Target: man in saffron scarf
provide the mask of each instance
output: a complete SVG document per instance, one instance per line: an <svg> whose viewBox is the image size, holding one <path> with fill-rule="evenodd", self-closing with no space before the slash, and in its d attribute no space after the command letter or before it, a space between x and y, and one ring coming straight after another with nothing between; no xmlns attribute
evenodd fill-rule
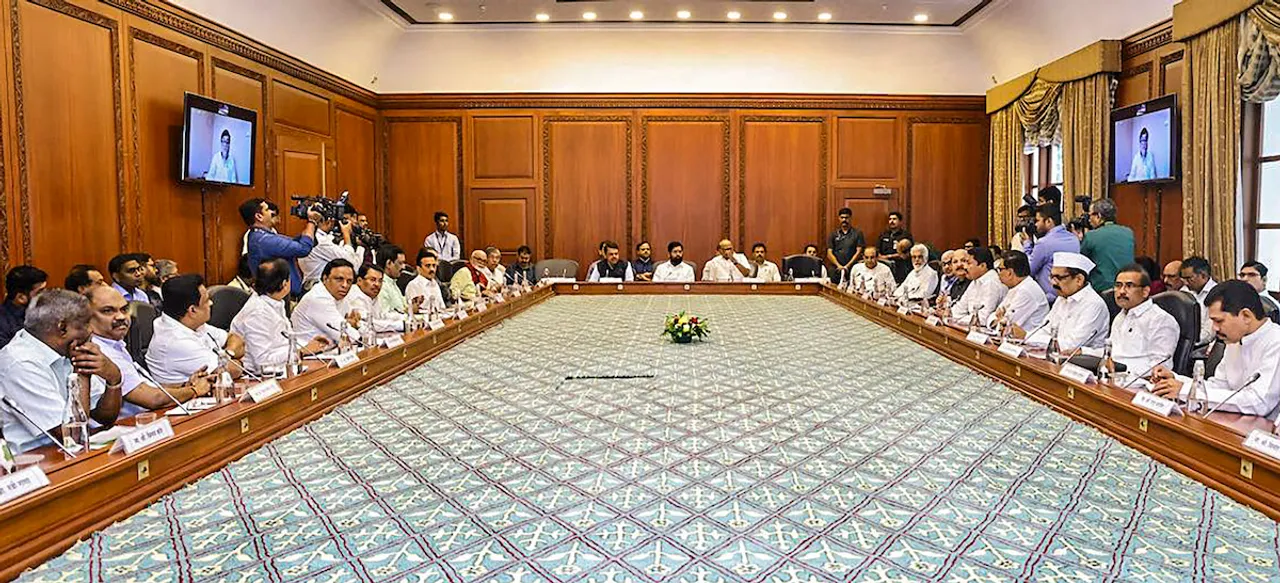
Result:
<svg viewBox="0 0 1280 583"><path fill-rule="evenodd" d="M482 269L488 266L488 256L484 250L474 250L470 255L469 262L462 268L455 272L450 281L450 286L453 297L457 298L462 301L469 301L474 300L480 295L485 294L489 283Z"/></svg>

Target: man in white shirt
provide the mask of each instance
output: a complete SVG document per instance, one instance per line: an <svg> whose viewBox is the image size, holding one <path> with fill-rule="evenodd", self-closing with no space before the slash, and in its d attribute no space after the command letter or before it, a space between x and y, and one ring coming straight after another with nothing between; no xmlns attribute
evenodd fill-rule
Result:
<svg viewBox="0 0 1280 583"><path fill-rule="evenodd" d="M1211 408L1218 407L1222 411L1263 416L1275 422L1280 406L1280 326L1262 317L1263 307L1257 293L1245 282L1234 280L1221 283L1205 299L1215 335L1227 343L1223 358L1212 376L1205 380L1206 400ZM1155 381L1153 392L1163 397L1185 399L1191 385L1191 380L1161 366L1152 374Z"/></svg>
<svg viewBox="0 0 1280 583"><path fill-rule="evenodd" d="M952 256L954 261L958 260L963 266L963 275L971 282L960 300L949 311L951 316L956 321L967 324L975 314L979 322L986 323L1008 293L1008 289L1001 281L998 274L994 269L994 259L990 250L985 247L975 247L966 251L960 251ZM944 307L944 314L949 310Z"/></svg>
<svg viewBox="0 0 1280 583"><path fill-rule="evenodd" d="M1044 293L1035 280L1031 277L1030 263L1026 253L1016 250L1012 250L1002 253L996 270L1001 282L1008 290L998 308L992 313L988 325L994 328L1000 326L1015 326L1020 329L1034 331L1044 322L1050 308Z"/></svg>
<svg viewBox="0 0 1280 583"><path fill-rule="evenodd" d="M365 264L356 271L356 283L344 300L350 309L359 315L362 327L373 324L375 333L394 332L403 332L405 328L406 313L387 311L376 300L384 283L384 275L375 264ZM411 303L411 307L416 308L417 304Z"/></svg>
<svg viewBox="0 0 1280 583"><path fill-rule="evenodd" d="M1139 135L1138 142L1139 146L1133 157L1130 170L1125 181L1130 182L1142 181L1156 179L1157 173L1154 157L1149 151L1149 133L1146 128L1142 128Z"/></svg>
<svg viewBox="0 0 1280 583"><path fill-rule="evenodd" d="M927 300L933 295L938 283L938 275L934 269L928 265L928 247L923 244L915 244L910 251L910 257L912 264L912 269L903 281L894 291L894 297L900 301L914 301Z"/></svg>
<svg viewBox="0 0 1280 583"><path fill-rule="evenodd" d="M620 257L620 249L617 243L607 240L603 245L605 258L601 261L596 262L588 269L588 282L596 282L604 280L634 281L634 272L629 261L623 261Z"/></svg>
<svg viewBox="0 0 1280 583"><path fill-rule="evenodd" d="M720 282L741 281L750 273L750 269L745 258L740 258L735 255L732 242L725 238L718 243L718 254L706 263L703 269L702 281L715 281Z"/></svg>
<svg viewBox="0 0 1280 583"><path fill-rule="evenodd" d="M693 266L683 260L683 247L680 241L670 241L667 247L669 257L668 261L658 264L655 268L653 275L653 282L663 283L668 282L692 282L696 279Z"/></svg>
<svg viewBox="0 0 1280 583"><path fill-rule="evenodd" d="M1053 303L1048 316L1048 324L1028 340L1028 344L1046 346L1053 334L1057 334L1060 350L1070 352L1080 347L1102 348L1108 335L1110 314L1105 302L1088 282L1088 274L1094 267L1092 261L1079 253L1067 252L1058 252L1053 255L1053 262L1050 273L1050 282L1059 299ZM1026 330L1013 325L1010 329L1010 335L1020 339L1026 335Z"/></svg>
<svg viewBox="0 0 1280 583"><path fill-rule="evenodd" d="M1214 338L1213 326L1204 303L1210 292L1219 284L1212 278L1210 265L1204 257L1192 256L1183 260L1180 267L1180 274L1186 285L1186 291L1192 294L1200 306L1201 323L1200 344L1206 343Z"/></svg>
<svg viewBox="0 0 1280 583"><path fill-rule="evenodd" d="M282 258L273 258L262 262L258 267L257 276L254 281L255 294L249 299L232 321L229 331L245 339L244 365L250 371L260 375L266 366L279 367L288 365L294 329L286 314L285 299L291 294L290 265ZM326 336L316 336L305 345L299 344L301 351L306 354L322 352L333 345Z"/></svg>
<svg viewBox="0 0 1280 583"><path fill-rule="evenodd" d="M502 254L500 250L495 246L490 246L485 248L487 263L482 269L488 279L490 291L501 291L505 284L506 279L505 274L505 267L501 264Z"/></svg>
<svg viewBox="0 0 1280 583"><path fill-rule="evenodd" d="M240 181L234 158L230 155L231 135L229 131L225 129L220 133L220 150L212 156L208 169L204 177L207 181L239 184Z"/></svg>
<svg viewBox="0 0 1280 583"><path fill-rule="evenodd" d="M308 255L297 260L302 274L304 288L308 289L318 281L325 266L334 259L345 259L355 265L360 265L364 256L364 248L352 246L351 223L343 222L339 225L335 220L327 218L319 224L315 233L316 244ZM339 229L337 233L332 232L336 225Z"/></svg>
<svg viewBox="0 0 1280 583"><path fill-rule="evenodd" d="M766 259L767 248L763 242L757 242L752 247L752 255L750 259L750 268L751 272L747 277L761 280L766 283L780 282L781 278L778 266L774 263Z"/></svg>
<svg viewBox="0 0 1280 583"><path fill-rule="evenodd" d="M879 261L878 248L868 245L862 249L862 261L852 266L846 287L848 289L869 292L873 291L886 293L893 290L896 286L891 268Z"/></svg>
<svg viewBox="0 0 1280 583"><path fill-rule="evenodd" d="M1267 290L1267 283L1268 269L1266 265L1256 260L1246 262L1242 265L1237 274L1237 278L1248 283L1258 292L1267 316L1274 321L1280 324L1280 305L1270 295Z"/></svg>
<svg viewBox="0 0 1280 583"><path fill-rule="evenodd" d="M161 316L155 320L153 338L147 350L146 363L156 381L166 384L176 384L185 382L202 369L207 373L221 372L220 367L225 363L230 365L225 368L234 377L239 377L243 369L237 359L243 355L244 341L240 336L209 325L212 302L204 283L203 277L197 274L184 274L172 278L162 285L166 299Z"/></svg>
<svg viewBox="0 0 1280 583"><path fill-rule="evenodd" d="M449 215L441 210L434 214L436 229L426 237L423 246L433 250L441 261L454 261L461 258L461 246L458 237L448 231Z"/></svg>
<svg viewBox="0 0 1280 583"><path fill-rule="evenodd" d="M361 319L358 313L345 301L355 280L355 269L351 263L342 259L337 259L330 262L324 270L320 284L315 286L305 294L294 310L291 319L294 329L294 335L300 342L319 336L326 336L333 344L339 344L343 334L344 323L354 329L347 330L347 338L357 338Z"/></svg>
<svg viewBox="0 0 1280 583"><path fill-rule="evenodd" d="M1121 309L1111 325L1112 360L1116 363L1125 365L1128 371L1137 374L1144 372L1161 363L1169 364L1175 351L1180 331L1177 321L1168 313L1149 299L1151 279L1146 271L1138 264L1132 264L1122 268L1116 275L1113 291L1116 303Z"/></svg>
<svg viewBox="0 0 1280 583"><path fill-rule="evenodd" d="M418 309L414 311L432 315L444 312L445 304L436 275L438 261L433 251L424 248L419 251L416 259L417 265L417 276L406 286L405 297ZM490 255L491 262L494 256Z"/></svg>
<svg viewBox="0 0 1280 583"><path fill-rule="evenodd" d="M1181 270L1182 260L1172 260L1163 267L1161 274L1161 278L1165 285L1166 291L1182 291L1187 292L1185 280L1181 277Z"/></svg>
<svg viewBox="0 0 1280 583"><path fill-rule="evenodd" d="M46 432L62 440L61 425L67 419L68 377L75 374L80 376L80 394L75 397L92 421L102 425L113 425L122 404L120 369L90 340L90 310L88 300L71 292L58 289L46 291L36 298L27 309L24 326L0 352L0 393L6 401L0 408L0 430L16 454L53 443Z"/></svg>
<svg viewBox="0 0 1280 583"><path fill-rule="evenodd" d="M174 401L183 402L210 393L209 379L205 371L198 371L186 382L167 387L168 394L140 368L129 353L125 341L131 326L128 303L118 291L106 286L98 286L90 289L86 295L90 302L91 315L89 326L93 333L93 342L101 348L103 354L114 363L121 373L121 392L123 400L119 418L131 417L142 411L161 409L176 405ZM288 267L285 263L284 278L288 279Z"/></svg>

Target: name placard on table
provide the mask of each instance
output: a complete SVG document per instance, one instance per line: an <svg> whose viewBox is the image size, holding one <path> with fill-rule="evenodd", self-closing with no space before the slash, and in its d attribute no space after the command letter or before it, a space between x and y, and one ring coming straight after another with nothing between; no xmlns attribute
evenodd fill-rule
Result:
<svg viewBox="0 0 1280 583"><path fill-rule="evenodd" d="M942 320L936 315L930 315L926 320L926 324L930 326L939 326L942 324Z"/></svg>
<svg viewBox="0 0 1280 583"><path fill-rule="evenodd" d="M1138 392L1132 401L1132 404L1155 413L1162 416L1167 417L1182 413L1175 402L1148 392ZM1249 444L1246 439L1246 446Z"/></svg>
<svg viewBox="0 0 1280 583"><path fill-rule="evenodd" d="M273 396L281 393L282 389L277 380L270 380L248 388L242 400L256 403L260 403L268 399ZM344 354L355 356L358 361L358 357L354 352L348 352L339 355L335 362L341 361ZM343 366L339 364L340 369Z"/></svg>
<svg viewBox="0 0 1280 583"><path fill-rule="evenodd" d="M911 310L908 306L902 305L897 308L897 313L904 315L909 315Z"/></svg>
<svg viewBox="0 0 1280 583"><path fill-rule="evenodd" d="M1280 459L1280 437L1260 429L1254 429L1246 438L1243 444L1246 448L1256 451L1273 458Z"/></svg>
<svg viewBox="0 0 1280 583"><path fill-rule="evenodd" d="M481 313L487 310L487 307L485 303L481 302L475 304L475 308L478 313Z"/></svg>
<svg viewBox="0 0 1280 583"><path fill-rule="evenodd" d="M1060 376L1085 384L1092 382L1094 376L1092 372L1080 366L1068 362L1063 364L1059 372Z"/></svg>
<svg viewBox="0 0 1280 583"><path fill-rule="evenodd" d="M399 334L396 334L380 340L380 344L387 349L395 348L404 345L404 338Z"/></svg>
<svg viewBox="0 0 1280 583"><path fill-rule="evenodd" d="M0 505L46 486L50 483L47 477L38 465L31 465L19 471L0 477Z"/></svg>
<svg viewBox="0 0 1280 583"><path fill-rule="evenodd" d="M965 339L976 344L983 345L987 344L990 339L989 336L977 330L972 330L967 335Z"/></svg>
<svg viewBox="0 0 1280 583"><path fill-rule="evenodd" d="M350 351L342 352L335 357L334 362L339 369L345 368L354 364L359 361L359 356L357 352L351 349Z"/></svg>
<svg viewBox="0 0 1280 583"><path fill-rule="evenodd" d="M998 351L1001 353L1014 358L1021 358L1025 353L1025 347L1021 345L1013 343L1008 340L1004 340L1000 345Z"/></svg>
<svg viewBox="0 0 1280 583"><path fill-rule="evenodd" d="M445 323L439 319L434 319L430 321L429 320L428 325L429 329L433 331L439 330L445 327Z"/></svg>
<svg viewBox="0 0 1280 583"><path fill-rule="evenodd" d="M174 436L173 430L167 417L161 419L122 434L117 439L111 449L111 453L123 451L125 455L130 455L142 449L163 441Z"/></svg>

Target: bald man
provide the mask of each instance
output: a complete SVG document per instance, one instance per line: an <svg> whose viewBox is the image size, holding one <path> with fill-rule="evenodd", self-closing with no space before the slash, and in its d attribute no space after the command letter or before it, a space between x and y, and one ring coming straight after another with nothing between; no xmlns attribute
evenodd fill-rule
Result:
<svg viewBox="0 0 1280 583"><path fill-rule="evenodd" d="M752 272L745 258L736 256L731 241L725 239L718 242L717 255L706 263L703 270L703 281L711 281L726 282L733 281L740 282Z"/></svg>
<svg viewBox="0 0 1280 583"><path fill-rule="evenodd" d="M1186 282L1181 275L1182 260L1175 260L1166 264L1163 268L1161 278L1165 285L1167 290L1172 291L1188 291L1186 288Z"/></svg>
<svg viewBox="0 0 1280 583"><path fill-rule="evenodd" d="M450 281L450 287L453 297L457 298L462 301L470 301L486 294L489 283L483 269L488 266L488 254L483 250L478 249L471 252L469 261L463 268L456 271Z"/></svg>

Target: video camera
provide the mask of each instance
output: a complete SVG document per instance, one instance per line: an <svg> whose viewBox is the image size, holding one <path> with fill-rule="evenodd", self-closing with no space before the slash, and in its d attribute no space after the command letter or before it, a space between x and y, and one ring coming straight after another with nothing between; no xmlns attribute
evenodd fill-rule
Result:
<svg viewBox="0 0 1280 583"><path fill-rule="evenodd" d="M309 211L314 211L320 214L325 220L342 221L346 215L347 203L349 193L345 190L336 202L323 197L301 197L297 196L291 197L294 202L289 211L291 215L304 220L309 220Z"/></svg>

